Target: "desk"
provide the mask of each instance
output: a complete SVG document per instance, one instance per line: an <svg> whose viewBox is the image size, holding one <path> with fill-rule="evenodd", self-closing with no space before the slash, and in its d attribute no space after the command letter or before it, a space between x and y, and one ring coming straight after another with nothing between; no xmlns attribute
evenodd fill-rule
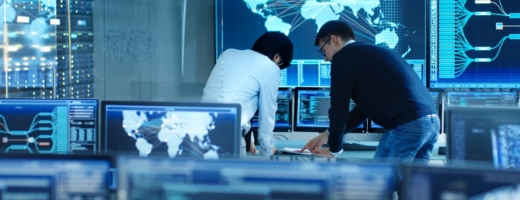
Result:
<svg viewBox="0 0 520 200"><path fill-rule="evenodd" d="M376 151L371 150L367 151L359 150L346 150L334 160L339 161L368 161L372 159ZM301 148L309 141L305 140L275 140L275 146L278 150L285 148ZM327 161L331 160L322 157L305 155L276 154L276 155L271 156L270 160L278 160L281 158L287 158L291 161L295 161L299 159L308 159L313 162L316 159L322 159ZM444 165L444 161L446 160L446 155L438 155L438 146L447 146L443 140L442 142L437 142L432 151L431 161L430 161L432 165ZM249 153L247 159L260 156L251 155Z"/></svg>

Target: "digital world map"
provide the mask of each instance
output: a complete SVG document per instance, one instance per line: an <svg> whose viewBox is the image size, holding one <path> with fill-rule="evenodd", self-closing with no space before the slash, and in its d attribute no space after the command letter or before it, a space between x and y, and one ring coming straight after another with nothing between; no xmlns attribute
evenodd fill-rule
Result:
<svg viewBox="0 0 520 200"><path fill-rule="evenodd" d="M249 48L256 39L266 31L281 31L290 37L294 44L294 59L323 59L314 46L314 40L317 32L326 21L335 20L345 21L354 29L356 36L356 41L360 41L387 47L394 50L407 59L425 59L425 22L425 12L420 9L425 8L425 2L404 0L404 1L358 0L294 0L290 1L256 0L228 1L222 3L222 49L233 48ZM233 24L240 24L241 29L233 30Z"/></svg>
<svg viewBox="0 0 520 200"><path fill-rule="evenodd" d="M295 6L301 6L299 14L306 20L313 20L317 26L316 32L320 29L322 25L331 20L337 20L341 18L341 13L350 8L350 9L355 17L360 17L357 13L361 10L365 11L367 15L365 17L366 22L374 27L385 25L389 26L379 33L374 34L376 44L385 44L393 49L399 41L399 38L394 30L397 28L397 24L390 22L384 20L384 14L377 9L380 5L379 0L367 0L363 1L345 0L332 0L329 2L321 2L314 0L307 0L302 5L292 5ZM268 31L279 31L289 35L291 29L296 27L291 24L284 22L277 14L275 9L270 9L268 5L269 0L260 1L256 0L244 0L252 12L260 15L266 18L265 26ZM375 13L377 11L380 13Z"/></svg>
<svg viewBox="0 0 520 200"><path fill-rule="evenodd" d="M212 114L202 112L198 113L188 112L148 112L127 110L122 112L123 117L122 126L127 135L135 140L135 147L139 152L139 156L148 156L154 149L162 144L166 144L168 155L173 158L184 153L190 153L205 158L220 158L217 151L221 148L213 144L209 141L208 135L208 131L215 129ZM182 152L184 151L192 151L190 152Z"/></svg>

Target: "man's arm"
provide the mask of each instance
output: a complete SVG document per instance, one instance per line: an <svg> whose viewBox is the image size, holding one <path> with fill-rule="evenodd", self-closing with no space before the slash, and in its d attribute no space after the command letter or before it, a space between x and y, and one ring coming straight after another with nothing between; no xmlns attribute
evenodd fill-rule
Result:
<svg viewBox="0 0 520 200"><path fill-rule="evenodd" d="M351 95L355 84L354 75L350 67L346 67L350 64L347 59L336 55L331 64L331 88L330 86L331 106L329 109L329 130L328 143L331 153L336 153L342 150L343 135L345 132L346 124L349 114Z"/></svg>
<svg viewBox="0 0 520 200"><path fill-rule="evenodd" d="M264 155L270 156L274 153L273 150L274 146L273 133L275 121L275 117L276 113L278 107L276 102L278 94L279 78L279 73L272 73L261 85L259 96L259 107L258 122L259 126L258 131L259 136L258 136L261 147L260 151Z"/></svg>

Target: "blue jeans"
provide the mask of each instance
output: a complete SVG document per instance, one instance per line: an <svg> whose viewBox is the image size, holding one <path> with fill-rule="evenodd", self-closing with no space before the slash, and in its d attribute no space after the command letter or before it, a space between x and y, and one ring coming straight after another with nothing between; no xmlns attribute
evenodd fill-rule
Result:
<svg viewBox="0 0 520 200"><path fill-rule="evenodd" d="M440 118L436 115L428 115L402 125L394 129L385 130L383 137L380 141L374 156L374 161L383 162L392 162L398 164L408 164L412 163L423 164L428 164L430 159L432 150L437 139L440 129ZM400 196L401 191L399 190L402 177L400 170L398 169L395 190L398 191L398 195Z"/></svg>

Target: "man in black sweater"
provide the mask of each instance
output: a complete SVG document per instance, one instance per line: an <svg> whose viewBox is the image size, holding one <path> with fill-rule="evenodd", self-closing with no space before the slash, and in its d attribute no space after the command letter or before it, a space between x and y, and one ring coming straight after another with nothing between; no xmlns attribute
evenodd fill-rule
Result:
<svg viewBox="0 0 520 200"><path fill-rule="evenodd" d="M327 157L334 157L342 153L343 133L350 132L369 117L376 123L384 127L385 131L375 153L374 160L402 163L428 163L440 128L440 123L434 101L427 89L407 62L398 54L392 50L384 47L354 41L354 32L348 24L342 21L329 21L321 27L316 37L315 45L320 47L319 51L325 56L325 60L331 61L331 106L329 110L329 129L323 133L309 141L302 149L308 149L316 155ZM357 104L349 113L350 99ZM320 148L327 140L329 148Z"/></svg>

